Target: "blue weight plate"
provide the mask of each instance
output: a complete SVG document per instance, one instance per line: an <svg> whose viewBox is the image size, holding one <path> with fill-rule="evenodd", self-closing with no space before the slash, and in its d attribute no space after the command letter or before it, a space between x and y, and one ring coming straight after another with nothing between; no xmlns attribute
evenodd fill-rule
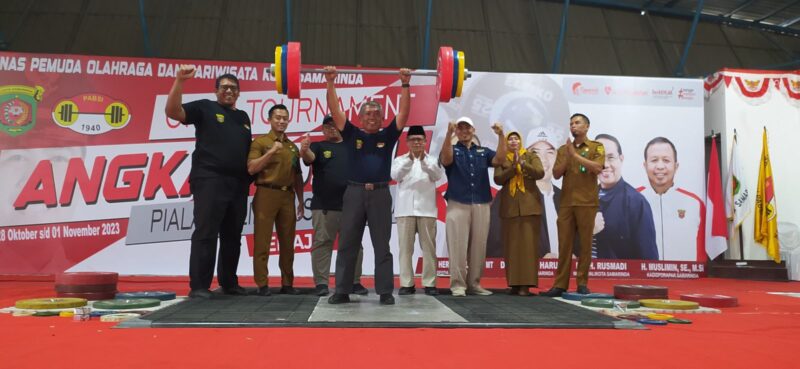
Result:
<svg viewBox="0 0 800 369"><path fill-rule="evenodd" d="M643 318L643 319L636 320L639 322L639 323L651 325L666 325L668 324L667 321L660 320L656 320Z"/></svg>

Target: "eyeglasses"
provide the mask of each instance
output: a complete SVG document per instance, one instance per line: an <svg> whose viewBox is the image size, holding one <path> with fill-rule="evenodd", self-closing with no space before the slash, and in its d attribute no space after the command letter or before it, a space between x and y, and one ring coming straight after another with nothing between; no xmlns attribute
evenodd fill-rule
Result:
<svg viewBox="0 0 800 369"><path fill-rule="evenodd" d="M235 92L239 91L239 87L234 85L220 85L219 88L220 91L223 91L230 90L231 92Z"/></svg>
<svg viewBox="0 0 800 369"><path fill-rule="evenodd" d="M425 138L417 137L411 137L413 138L408 138L407 141L417 143L426 141L425 140Z"/></svg>

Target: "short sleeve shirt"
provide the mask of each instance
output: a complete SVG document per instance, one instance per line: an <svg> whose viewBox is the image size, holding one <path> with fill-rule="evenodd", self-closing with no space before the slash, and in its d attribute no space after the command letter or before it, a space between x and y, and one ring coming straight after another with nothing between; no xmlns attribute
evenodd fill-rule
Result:
<svg viewBox="0 0 800 369"><path fill-rule="evenodd" d="M597 174L592 173L575 160L570 160L563 177L561 197L559 206L599 206L599 188L597 180ZM603 166L605 161L605 153L603 145L599 142L587 139L576 148L576 152L580 155L590 160ZM566 145L562 145L557 151L556 161L554 165L556 167L560 166L565 161L569 159Z"/></svg>
<svg viewBox="0 0 800 369"><path fill-rule="evenodd" d="M358 183L368 183L389 182L391 178L391 165L395 146L401 133L397 127L396 118L389 125L376 133L369 134L358 128L348 121L341 133L343 139L349 149L349 180Z"/></svg>
<svg viewBox="0 0 800 369"><path fill-rule="evenodd" d="M254 140L249 153L248 160L256 159L260 157L270 150L276 141L280 141L284 147L272 156L263 170L257 174L256 180L256 184L267 184L279 186L290 186L294 185L295 174L301 173L301 169L299 165L299 151L295 144L284 135L282 139L278 140L277 136L273 131L261 136Z"/></svg>
<svg viewBox="0 0 800 369"><path fill-rule="evenodd" d="M310 144L310 150L315 154L315 161L311 164L313 173L312 188L313 196L311 202L311 210L326 210L341 211L343 203L343 196L348 184L348 169L349 161L348 157L349 151L347 145L343 142L333 143L335 142L321 141Z"/></svg>
<svg viewBox="0 0 800 369"><path fill-rule="evenodd" d="M244 111L226 108L215 101L204 99L187 103L182 105L186 115L185 124L191 124L195 126L196 145L192 157L192 166L189 179L209 177L215 177L221 175L237 177L248 180L250 177L247 171L247 157L251 141L251 132L250 119Z"/></svg>
<svg viewBox="0 0 800 369"><path fill-rule="evenodd" d="M448 190L444 198L466 204L481 204L491 202L492 198L488 171L495 156L496 152L488 148L472 144L469 149L459 141L453 147L453 162L444 168L448 179Z"/></svg>

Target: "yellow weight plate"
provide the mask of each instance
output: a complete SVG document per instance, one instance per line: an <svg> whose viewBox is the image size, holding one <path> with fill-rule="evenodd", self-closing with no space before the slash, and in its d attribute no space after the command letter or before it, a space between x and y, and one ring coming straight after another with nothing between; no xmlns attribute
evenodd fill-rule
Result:
<svg viewBox="0 0 800 369"><path fill-rule="evenodd" d="M658 309L683 310L693 310L699 308L699 304L694 302L677 300L659 299L643 299L639 301L643 307Z"/></svg>
<svg viewBox="0 0 800 369"><path fill-rule="evenodd" d="M282 46L277 46L275 49L274 75L276 87L276 91L280 94L284 93L283 92L282 83L282 67L281 63L282 55Z"/></svg>
<svg viewBox="0 0 800 369"><path fill-rule="evenodd" d="M16 302L15 307L19 309L60 309L80 307L87 305L87 299L77 298L40 298L36 299L20 300Z"/></svg>
<svg viewBox="0 0 800 369"><path fill-rule="evenodd" d="M649 319L656 320L667 320L675 318L673 317L675 316L668 314L664 314L654 313L652 314L647 314L647 318Z"/></svg>
<svg viewBox="0 0 800 369"><path fill-rule="evenodd" d="M463 51L458 51L459 66L457 86L456 93L456 97L460 97L462 95L462 91L465 77L465 56Z"/></svg>

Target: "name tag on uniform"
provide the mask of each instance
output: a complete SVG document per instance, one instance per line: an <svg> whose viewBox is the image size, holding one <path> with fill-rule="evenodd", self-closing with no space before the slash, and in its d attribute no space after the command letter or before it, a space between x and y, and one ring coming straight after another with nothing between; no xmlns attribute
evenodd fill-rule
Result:
<svg viewBox="0 0 800 369"><path fill-rule="evenodd" d="M226 117L222 114L215 114L217 119L218 123L224 123L224 117Z"/></svg>
<svg viewBox="0 0 800 369"><path fill-rule="evenodd" d="M383 148L385 145L385 143L383 142L377 142L376 145L377 148Z"/></svg>
<svg viewBox="0 0 800 369"><path fill-rule="evenodd" d="M478 153L482 153L486 150L484 149L477 149L476 152Z"/></svg>

